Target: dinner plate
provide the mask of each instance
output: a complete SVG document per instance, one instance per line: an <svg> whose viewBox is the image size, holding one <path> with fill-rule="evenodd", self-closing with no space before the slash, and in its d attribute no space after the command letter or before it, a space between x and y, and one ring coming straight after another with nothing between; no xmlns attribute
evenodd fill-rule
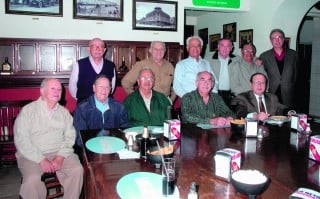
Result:
<svg viewBox="0 0 320 199"><path fill-rule="evenodd" d="M178 186L175 186L175 190L173 194L169 197L164 197L162 194L162 176L158 174L149 172L135 172L126 175L121 178L118 182L116 187L118 195L123 199L149 199L153 198L157 199L166 198L179 198L179 191L177 187Z"/></svg>
<svg viewBox="0 0 320 199"><path fill-rule="evenodd" d="M106 136L102 136L98 137L92 138L87 141L85 145L90 151L97 153L104 154L108 154L117 152L125 148L125 142L122 140L116 137Z"/></svg>
<svg viewBox="0 0 320 199"><path fill-rule="evenodd" d="M195 126L202 128L202 129L206 129L221 128L226 128L230 127L230 125L218 126L209 124L199 123Z"/></svg>
<svg viewBox="0 0 320 199"><path fill-rule="evenodd" d="M134 127L128 128L122 131L125 133L132 132L136 132L138 134L142 134L144 126L136 126L138 127ZM163 127L161 126L148 126L148 130L152 131L150 132L154 134L158 134L163 133Z"/></svg>

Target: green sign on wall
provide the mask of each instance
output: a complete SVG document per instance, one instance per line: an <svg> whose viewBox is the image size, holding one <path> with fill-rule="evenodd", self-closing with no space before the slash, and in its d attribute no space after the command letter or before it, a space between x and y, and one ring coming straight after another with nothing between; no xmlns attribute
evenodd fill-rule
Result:
<svg viewBox="0 0 320 199"><path fill-rule="evenodd" d="M198 6L216 7L233 8L240 8L240 0L193 0L193 5Z"/></svg>

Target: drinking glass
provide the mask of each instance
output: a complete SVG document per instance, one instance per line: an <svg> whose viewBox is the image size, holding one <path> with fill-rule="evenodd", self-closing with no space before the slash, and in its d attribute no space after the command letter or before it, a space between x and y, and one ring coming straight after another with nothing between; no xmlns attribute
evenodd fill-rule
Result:
<svg viewBox="0 0 320 199"><path fill-rule="evenodd" d="M165 158L163 163L162 166L162 178L163 176L162 185L163 185L162 187L163 195L166 196L172 195L174 193L175 185L175 159L173 158Z"/></svg>

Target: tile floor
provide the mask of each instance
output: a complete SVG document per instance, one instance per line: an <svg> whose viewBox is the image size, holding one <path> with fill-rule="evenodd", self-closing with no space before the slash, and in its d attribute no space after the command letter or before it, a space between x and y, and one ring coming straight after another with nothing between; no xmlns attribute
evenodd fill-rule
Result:
<svg viewBox="0 0 320 199"><path fill-rule="evenodd" d="M14 165L6 166L1 166L0 164L0 199L18 199L19 197L19 189L21 182L21 175L18 168Z"/></svg>

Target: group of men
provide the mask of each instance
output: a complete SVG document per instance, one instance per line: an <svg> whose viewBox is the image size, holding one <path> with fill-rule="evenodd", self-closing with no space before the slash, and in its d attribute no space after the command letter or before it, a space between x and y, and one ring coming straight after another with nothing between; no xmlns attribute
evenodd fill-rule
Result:
<svg viewBox="0 0 320 199"><path fill-rule="evenodd" d="M283 47L285 34L278 28L270 32L270 38L273 48L256 59L255 54L256 50L253 44L245 44L241 49L242 58L231 54L233 47L232 40L225 38L221 39L218 44L218 50L209 62L200 56L203 45L201 37L193 36L187 39L187 49L189 57L177 63L176 68L164 58L166 47L164 42L157 41L151 42L149 50L151 57L136 63L120 82L128 95L122 104L108 96L115 90L115 65L103 57L106 51L106 47L102 39L96 38L90 41L88 49L90 55L78 61L73 68L69 82L69 90L71 94L77 101L77 106L72 117L68 110L58 103L61 97L62 85L57 79L43 79L40 90L40 97L35 101L25 106L19 114L14 125L15 144L17 148L17 154L18 166L24 178L19 193L24 198L45 198L46 190L40 179L43 173L56 173L64 189L64 198L79 198L83 182L83 170L78 156L74 154L74 146L83 147L79 134L80 130L93 129L126 128L131 126L154 125L162 125L164 120L168 117L168 109L178 94L181 100L182 121L188 123L206 123L218 126L227 126L234 117L250 117L262 121L275 114L282 114L285 109L293 106L292 98L297 68L297 56L294 51ZM133 89L136 82L139 89ZM270 93L265 92L269 88Z"/></svg>

